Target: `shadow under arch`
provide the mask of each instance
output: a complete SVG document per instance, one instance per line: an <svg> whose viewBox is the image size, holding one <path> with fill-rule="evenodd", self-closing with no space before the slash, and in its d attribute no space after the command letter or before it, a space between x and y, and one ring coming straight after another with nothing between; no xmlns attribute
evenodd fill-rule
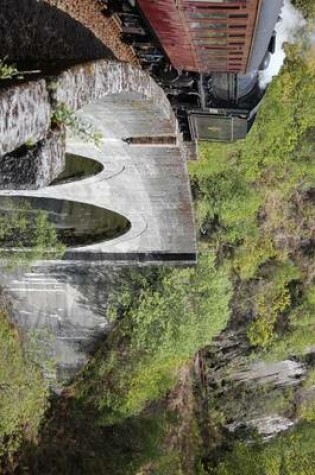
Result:
<svg viewBox="0 0 315 475"><path fill-rule="evenodd" d="M104 170L104 166L98 161L93 159L78 155L68 153L66 156L65 167L58 177L51 182L49 186L54 186L77 182L78 181L95 176L102 172Z"/></svg>
<svg viewBox="0 0 315 475"><path fill-rule="evenodd" d="M131 227L129 220L120 214L102 207L80 202L62 199L14 195L15 196L0 196L0 213L5 214L15 209L26 209L25 213L31 220L38 212L43 211L46 213L48 221L53 224L56 230L59 240L69 248L85 246L95 244L121 236L127 232ZM25 245L28 239L27 235L22 237ZM15 243L10 239L10 244Z"/></svg>
<svg viewBox="0 0 315 475"><path fill-rule="evenodd" d="M74 64L82 61L106 58L114 58L112 52L86 27L61 10L46 3L42 0L0 0L0 58L6 58L6 62L16 64L19 69L27 69L38 68L45 72L54 72L68 64Z"/></svg>

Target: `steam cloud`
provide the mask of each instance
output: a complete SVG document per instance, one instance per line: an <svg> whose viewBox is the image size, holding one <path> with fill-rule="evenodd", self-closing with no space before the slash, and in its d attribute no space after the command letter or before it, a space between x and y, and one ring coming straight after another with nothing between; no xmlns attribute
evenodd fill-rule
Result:
<svg viewBox="0 0 315 475"><path fill-rule="evenodd" d="M291 5L290 0L284 0L284 5L281 14L282 19L277 24L275 30L277 34L276 41L276 51L271 57L270 65L268 67L265 71L260 72L260 86L263 90L276 74L278 74L283 64L285 57L285 53L283 47L285 43L295 43L298 34L306 26L306 21L301 13L296 8Z"/></svg>

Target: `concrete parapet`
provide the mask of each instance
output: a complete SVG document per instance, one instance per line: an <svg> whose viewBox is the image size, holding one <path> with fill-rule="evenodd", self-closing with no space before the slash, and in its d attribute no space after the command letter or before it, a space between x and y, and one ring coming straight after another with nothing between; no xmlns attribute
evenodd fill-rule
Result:
<svg viewBox="0 0 315 475"><path fill-rule="evenodd" d="M70 109L75 111L92 102L98 101L109 95L122 94L136 94L138 99L150 100L153 106L161 110L164 117L171 120L175 126L176 120L169 102L166 97L163 90L155 83L151 77L140 69L129 64L114 61L100 60L71 67L55 77L19 84L0 91L0 156L10 153L23 145L28 141L35 143L46 137L50 128L51 113L58 103L63 103Z"/></svg>

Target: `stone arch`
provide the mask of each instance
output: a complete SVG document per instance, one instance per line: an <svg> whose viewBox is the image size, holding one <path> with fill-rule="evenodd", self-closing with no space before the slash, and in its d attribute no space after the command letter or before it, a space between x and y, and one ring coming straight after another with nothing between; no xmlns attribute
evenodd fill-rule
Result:
<svg viewBox="0 0 315 475"><path fill-rule="evenodd" d="M169 102L164 92L149 75L137 67L130 64L109 60L99 60L76 65L69 68L53 77L45 78L8 87L0 92L0 156L13 152L31 140L35 143L48 138L51 124L51 116L56 105L63 104L70 109L75 111L92 102L96 102L110 95L121 94L136 94L138 99L150 101L153 107L158 108L166 119L170 120L175 128L176 120ZM50 148L44 158L51 155ZM54 144L54 153L56 148Z"/></svg>
<svg viewBox="0 0 315 475"><path fill-rule="evenodd" d="M62 103L73 110L77 110L90 103L103 99L107 96L114 95L135 94L136 99L151 101L153 106L160 109L165 118L171 119L174 126L176 120L169 102L164 92L148 74L138 67L131 64L115 61L100 60L74 66L61 73L56 79L57 87L55 95L55 99L58 103Z"/></svg>

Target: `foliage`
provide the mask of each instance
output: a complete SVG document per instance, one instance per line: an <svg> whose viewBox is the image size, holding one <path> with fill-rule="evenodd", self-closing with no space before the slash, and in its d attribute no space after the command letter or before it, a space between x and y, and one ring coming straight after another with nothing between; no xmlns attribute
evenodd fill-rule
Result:
<svg viewBox="0 0 315 475"><path fill-rule="evenodd" d="M275 336L273 345L263 357L269 360L279 360L285 358L289 355L295 355L302 356L307 351L313 347L315 343L315 336L314 332L315 324L315 286L313 284L305 290L305 296L301 303L295 308L291 310L289 315L290 327L286 334L279 337Z"/></svg>
<svg viewBox="0 0 315 475"><path fill-rule="evenodd" d="M306 18L314 18L315 16L315 6L313 0L292 0L292 4L297 8L301 10L303 14Z"/></svg>
<svg viewBox="0 0 315 475"><path fill-rule="evenodd" d="M9 198L2 201L2 208L0 211L0 259L4 262L7 267L13 267L22 264L26 264L35 260L56 258L61 257L64 252L64 246L59 242L55 228L48 220L47 214L43 211L33 210L29 204L24 200L20 200L17 203Z"/></svg>
<svg viewBox="0 0 315 475"><path fill-rule="evenodd" d="M171 271L164 268L155 283L145 281L137 292L123 292L124 306L119 299L111 304L124 314L118 329L111 337L106 360L99 356L87 374L88 379L77 388L82 398L101 408L104 415L103 422L117 421L142 410L148 402L163 396L175 383L178 370L184 364L202 347L210 343L213 337L226 325L229 315L230 288L225 269L216 269L214 263L214 255L210 253L201 257L197 268Z"/></svg>
<svg viewBox="0 0 315 475"><path fill-rule="evenodd" d="M175 442L183 428L181 409L172 406L171 394L157 404L152 404L139 414L127 418L119 423L108 426L100 425L98 421L98 414L90 404L71 396L67 394L63 401L53 403L52 417L48 420L41 434L41 443L37 446L31 444L26 447L21 465L22 469L32 473L34 466L41 475L70 475L74 474L79 475L93 474L102 475L145 475L149 470L156 475L195 475L193 471L187 470L187 460L183 458L182 447ZM187 432L183 433L183 444L189 449L192 436L191 425L185 424ZM188 451L188 458L192 455Z"/></svg>
<svg viewBox="0 0 315 475"><path fill-rule="evenodd" d="M23 353L18 334L9 324L4 313L0 311L0 457L5 454L7 455L17 450L26 435L30 439L35 436L46 408L47 400L47 389L43 381L38 368L30 361L26 359Z"/></svg>
<svg viewBox="0 0 315 475"><path fill-rule="evenodd" d="M235 443L232 452L227 454L226 459L210 472L214 475L312 475L315 470L315 454L313 441L315 436L315 426L313 425L304 423L299 425L292 431L286 434L281 435L277 439L265 444L246 445L242 443Z"/></svg>
<svg viewBox="0 0 315 475"><path fill-rule="evenodd" d="M250 343L254 346L265 347L269 344L275 333L275 326L278 320L279 315L282 314L290 308L291 304L291 298L289 286L290 282L299 278L300 274L297 268L293 264L282 265L273 266L273 276L264 284L259 287L254 296L254 308L256 316L255 319L248 328L248 338Z"/></svg>
<svg viewBox="0 0 315 475"><path fill-rule="evenodd" d="M193 187L196 198L197 219L203 238L203 248L214 247L222 259L228 258L232 271L231 275L246 283L249 290L247 312L251 321L247 334L251 344L262 348L269 347L274 340L278 344L277 332L280 328L281 342L291 338L298 326L296 314L302 321L308 318L299 314L309 308L306 303L297 305L291 294L297 286L306 287L307 276L304 269L312 269L305 261L309 258L301 243L312 243L315 209L312 199L305 198L315 186L315 168L313 158L315 150L314 135L315 113L315 65L302 45L287 47L287 60L280 76L270 85L253 127L246 140L235 144L217 144L201 145L201 161L189 164ZM289 331L284 335L278 324L280 318L286 318ZM281 267L289 271L287 278L278 281L276 274ZM234 306L242 314L243 301ZM290 269L295 269L296 276L290 274ZM303 273L298 273L298 268L303 269Z"/></svg>
<svg viewBox="0 0 315 475"><path fill-rule="evenodd" d="M303 383L302 388L302 392L299 403L297 409L297 414L300 419L307 422L315 423L315 368L313 368L308 371L306 378Z"/></svg>
<svg viewBox="0 0 315 475"><path fill-rule="evenodd" d="M15 76L19 74L18 70L17 69L14 65L7 64L6 62L6 58L2 59L0 59L0 80L3 79L10 79Z"/></svg>
<svg viewBox="0 0 315 475"><path fill-rule="evenodd" d="M72 132L86 142L91 142L97 147L101 146L103 136L101 132L96 130L88 123L77 116L75 112L64 103L58 103L54 110L51 118L51 122L53 126L59 127L63 125L71 129Z"/></svg>

